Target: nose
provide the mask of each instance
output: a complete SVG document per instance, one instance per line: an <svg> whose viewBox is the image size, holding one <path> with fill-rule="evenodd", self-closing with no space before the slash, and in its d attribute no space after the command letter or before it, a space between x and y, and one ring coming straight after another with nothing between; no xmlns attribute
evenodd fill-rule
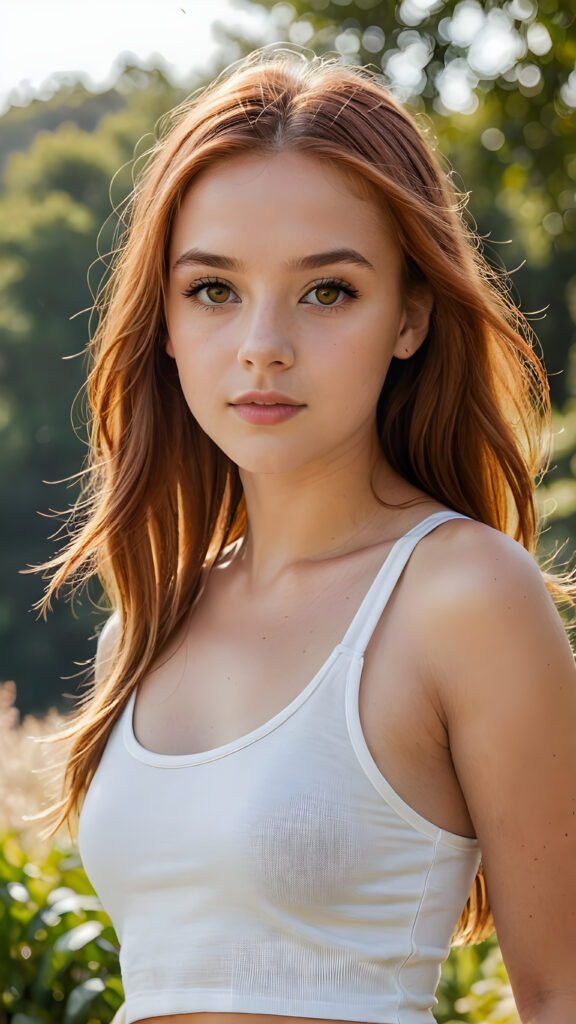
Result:
<svg viewBox="0 0 576 1024"><path fill-rule="evenodd" d="M284 369L294 365L294 349L289 337L289 328L285 318L278 309L268 308L255 309L249 321L239 328L243 332L238 351L238 360L246 368L260 370L271 368Z"/></svg>

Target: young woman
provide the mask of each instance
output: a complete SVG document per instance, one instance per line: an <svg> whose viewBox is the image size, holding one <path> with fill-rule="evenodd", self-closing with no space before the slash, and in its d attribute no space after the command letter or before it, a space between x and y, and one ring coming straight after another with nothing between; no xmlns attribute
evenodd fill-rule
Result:
<svg viewBox="0 0 576 1024"><path fill-rule="evenodd" d="M464 227L456 197L414 122L369 72L281 51L254 55L178 111L136 185L127 233L101 307L88 389L93 411L92 453L80 526L54 567L51 594L68 580L98 574L114 611L101 636L95 685L68 729L71 745L61 818L81 808L79 843L85 866L120 936L126 1020L161 1024L240 1024L248 1013L267 1023L278 1017L405 1024L429 1023L440 969L456 927L461 940L477 939L491 929L487 892L521 1018L531 1024L572 1024L576 1017L576 683L573 656L551 596L571 596L568 582L545 577L533 558L537 536L534 485L544 463L549 411L545 374L532 349L529 330Z"/></svg>

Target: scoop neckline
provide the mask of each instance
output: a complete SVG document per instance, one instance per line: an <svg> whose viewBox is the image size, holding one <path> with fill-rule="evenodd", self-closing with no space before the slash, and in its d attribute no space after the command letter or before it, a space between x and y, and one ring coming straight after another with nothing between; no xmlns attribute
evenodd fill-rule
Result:
<svg viewBox="0 0 576 1024"><path fill-rule="evenodd" d="M225 744L203 751L190 754L166 754L153 751L142 745L137 738L134 729L134 709L138 687L134 690L130 697L124 713L123 730L124 745L129 753L136 759L147 764L167 768L176 768L202 764L223 758L248 746L273 731L296 712L301 705L309 698L320 683L335 660L347 648L340 642L334 648L311 680L298 695L276 714L256 728Z"/></svg>

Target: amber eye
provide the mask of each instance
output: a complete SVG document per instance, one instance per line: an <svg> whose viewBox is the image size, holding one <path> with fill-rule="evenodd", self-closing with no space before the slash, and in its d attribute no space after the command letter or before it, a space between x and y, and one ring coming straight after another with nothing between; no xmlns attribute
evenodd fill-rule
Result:
<svg viewBox="0 0 576 1024"><path fill-rule="evenodd" d="M333 286L322 286L315 289L314 291L320 304L327 305L331 305L337 300L341 290L340 288Z"/></svg>
<svg viewBox="0 0 576 1024"><path fill-rule="evenodd" d="M225 303L230 298L230 289L228 286L221 284L214 284L205 286L204 290L210 301L217 304Z"/></svg>

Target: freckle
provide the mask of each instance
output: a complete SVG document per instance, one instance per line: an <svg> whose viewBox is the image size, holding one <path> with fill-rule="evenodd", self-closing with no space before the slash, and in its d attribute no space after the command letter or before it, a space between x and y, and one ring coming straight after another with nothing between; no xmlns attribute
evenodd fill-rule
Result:
<svg viewBox="0 0 576 1024"><path fill-rule="evenodd" d="M302 649L302 653L304 654L307 653L307 649Z"/></svg>
<svg viewBox="0 0 576 1024"><path fill-rule="evenodd" d="M262 636L261 638L262 640L266 640L267 638L266 636Z"/></svg>
<svg viewBox="0 0 576 1024"><path fill-rule="evenodd" d="M532 861L536 862L540 859L536 857L532 859L534 860Z"/></svg>

